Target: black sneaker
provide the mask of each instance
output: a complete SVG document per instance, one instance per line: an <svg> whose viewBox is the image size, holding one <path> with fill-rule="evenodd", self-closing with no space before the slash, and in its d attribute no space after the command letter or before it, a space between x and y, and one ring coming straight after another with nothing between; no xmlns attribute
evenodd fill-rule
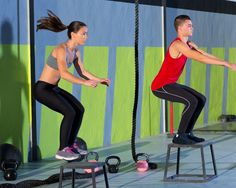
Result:
<svg viewBox="0 0 236 188"><path fill-rule="evenodd" d="M176 134L173 139L172 142L176 144L187 145L195 144L196 142L193 140L189 139L186 135L187 134Z"/></svg>
<svg viewBox="0 0 236 188"><path fill-rule="evenodd" d="M206 139L195 136L191 131L190 133L186 133L187 137L192 140L198 143L199 142L204 142L205 140Z"/></svg>

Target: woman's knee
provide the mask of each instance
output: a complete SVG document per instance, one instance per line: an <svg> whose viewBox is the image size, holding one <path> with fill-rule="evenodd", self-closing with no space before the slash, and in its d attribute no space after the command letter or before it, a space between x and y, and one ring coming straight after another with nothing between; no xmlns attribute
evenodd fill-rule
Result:
<svg viewBox="0 0 236 188"><path fill-rule="evenodd" d="M80 109L80 113L84 114L85 110L84 106L81 105Z"/></svg>
<svg viewBox="0 0 236 188"><path fill-rule="evenodd" d="M67 107L69 108L65 108L62 112L62 113L66 119L67 118L68 118L72 120L76 118L76 115L77 113L75 109L71 107Z"/></svg>
<svg viewBox="0 0 236 188"><path fill-rule="evenodd" d="M61 113L65 116L63 117L67 117L71 119L72 120L76 119L82 116L83 116L85 110L83 106L81 105L75 105L67 107L63 110L63 113Z"/></svg>
<svg viewBox="0 0 236 188"><path fill-rule="evenodd" d="M201 95L198 99L198 104L202 106L203 108L205 105L206 101L206 97L203 95Z"/></svg>
<svg viewBox="0 0 236 188"><path fill-rule="evenodd" d="M77 104L75 108L73 109L79 114L84 114L85 110L84 106L81 104Z"/></svg>

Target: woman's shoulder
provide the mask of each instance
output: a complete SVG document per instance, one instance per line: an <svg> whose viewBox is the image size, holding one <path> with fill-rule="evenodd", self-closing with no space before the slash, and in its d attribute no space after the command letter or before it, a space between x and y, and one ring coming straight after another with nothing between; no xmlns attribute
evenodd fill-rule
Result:
<svg viewBox="0 0 236 188"><path fill-rule="evenodd" d="M66 54L65 45L64 43L60 43L62 44L58 44L52 51L52 54L56 57L60 54L61 55L65 55Z"/></svg>
<svg viewBox="0 0 236 188"><path fill-rule="evenodd" d="M55 48L55 50L64 51L66 51L66 47L65 43L62 43L58 44Z"/></svg>

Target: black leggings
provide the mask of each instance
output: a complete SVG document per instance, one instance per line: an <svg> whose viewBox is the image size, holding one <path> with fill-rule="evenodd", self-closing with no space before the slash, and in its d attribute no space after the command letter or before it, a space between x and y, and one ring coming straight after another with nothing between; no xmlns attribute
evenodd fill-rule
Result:
<svg viewBox="0 0 236 188"><path fill-rule="evenodd" d="M206 100L205 96L199 93L193 89L184 85L183 85L175 83L173 84L166 85L157 90L153 91L154 95L162 99L164 99L172 102L176 102L183 103L185 106L184 110L183 110L181 119L178 131L179 134L184 133L188 133L192 131L195 124L205 104Z"/></svg>
<svg viewBox="0 0 236 188"><path fill-rule="evenodd" d="M84 108L82 104L72 95L66 91L60 88L56 85L53 85L42 81L38 81L34 86L34 95L35 99L49 108L55 111L60 113L64 116L62 122L61 121L60 134L60 150L68 146L71 146L74 142L78 133L82 121L84 110Z"/></svg>

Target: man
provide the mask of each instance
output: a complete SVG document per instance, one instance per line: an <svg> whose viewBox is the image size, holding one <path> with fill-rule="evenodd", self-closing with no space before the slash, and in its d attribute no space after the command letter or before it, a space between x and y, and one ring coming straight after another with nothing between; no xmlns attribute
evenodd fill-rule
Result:
<svg viewBox="0 0 236 188"><path fill-rule="evenodd" d="M194 125L202 110L204 106L206 100L205 96L201 94L193 89L187 86L176 83L182 72L184 68L187 58L190 58L203 63L207 64L211 64L220 65L230 68L235 71L236 69L236 64L232 64L226 61L218 59L218 58L198 48L198 46L192 42L189 41L189 37L192 36L193 31L193 27L192 22L189 16L185 15L180 15L175 18L174 25L177 32L177 38L173 40L169 47L164 60L161 68L159 72L153 81L151 88L154 95L158 97L169 101L181 103L185 105L180 122L177 134L173 138L172 142L178 144L194 144L198 142L202 142L205 140L202 138L196 137L192 132Z"/></svg>

